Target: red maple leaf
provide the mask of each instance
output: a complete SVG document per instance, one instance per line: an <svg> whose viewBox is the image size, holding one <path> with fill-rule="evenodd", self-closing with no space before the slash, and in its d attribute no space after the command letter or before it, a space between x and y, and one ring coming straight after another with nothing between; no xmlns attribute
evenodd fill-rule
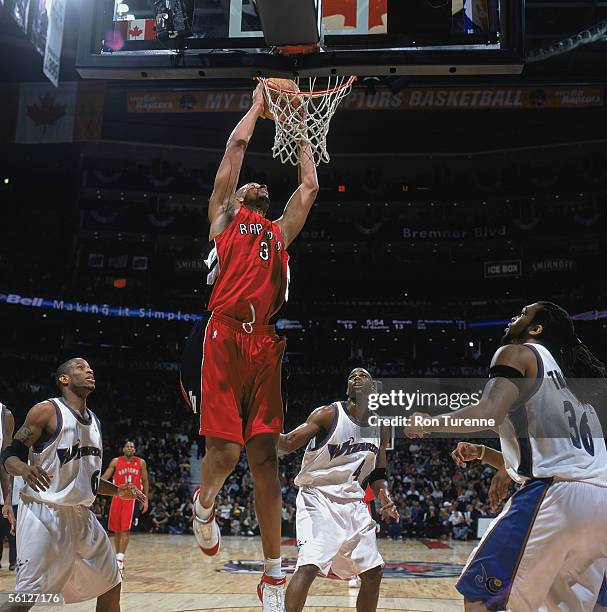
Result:
<svg viewBox="0 0 607 612"><path fill-rule="evenodd" d="M38 103L27 107L27 116L33 120L36 126L43 126L43 133L45 133L47 126L55 125L59 119L66 114L66 105L56 103L56 97L50 93L46 93L39 98Z"/></svg>
<svg viewBox="0 0 607 612"><path fill-rule="evenodd" d="M133 37L137 37L141 35L144 32L137 26L135 26L135 27L129 30L129 35Z"/></svg>

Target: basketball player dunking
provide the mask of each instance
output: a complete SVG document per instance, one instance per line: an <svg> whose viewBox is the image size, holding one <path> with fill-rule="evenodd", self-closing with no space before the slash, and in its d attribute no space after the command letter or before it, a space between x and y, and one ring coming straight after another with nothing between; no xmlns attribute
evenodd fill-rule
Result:
<svg viewBox="0 0 607 612"><path fill-rule="evenodd" d="M597 396L597 383L604 391L607 369L576 336L572 320L562 308L550 302L538 302L524 308L511 322L490 366L490 379L478 404L450 413L449 418L496 419L503 452L477 445L459 445L452 457L462 466L469 460L483 460L498 469L497 478L508 482L508 477L523 485L509 500L470 556L456 587L464 596L466 611L492 610L535 611L562 610L581 612L593 610L598 598L607 563L607 452L601 426L592 404ZM484 429L480 427L456 427L452 425L406 428L409 438L435 432L465 433ZM496 494L503 498L508 487L498 483Z"/></svg>
<svg viewBox="0 0 607 612"><path fill-rule="evenodd" d="M66 603L78 602L97 598L97 611L120 612L121 577L108 536L89 508L98 494L145 501L144 495L131 484L116 486L100 478L102 459L102 440L99 420L86 405L87 398L95 388L94 372L84 359L74 358L60 365L56 373L56 382L62 397L50 399L32 407L10 445L2 452L1 459L8 473L24 478L25 486L22 490L17 519L17 550L18 554L16 591L26 593L63 593ZM2 612L23 610L32 607L7 603L1 608Z"/></svg>
<svg viewBox="0 0 607 612"><path fill-rule="evenodd" d="M348 401L318 408L311 413L306 422L289 433L280 437L279 452L287 454L307 444L300 471L294 482L299 488L296 504L296 526L299 551L296 570L289 584L286 595L286 612L302 612L310 588L319 571L326 576L330 570L342 579L351 579L358 575L361 582L356 606L358 612L376 612L382 574L383 560L378 551L376 536L376 525L365 502L365 489L361 483L368 482L382 504L381 513L385 521L389 518L400 519L390 495L386 478L386 451L390 431L367 427L364 423L368 414L367 397L375 388L371 375L364 368L355 368L348 377L347 386Z"/></svg>
<svg viewBox="0 0 607 612"><path fill-rule="evenodd" d="M302 229L318 191L316 171L309 144L302 143L300 154L300 185L289 200L281 217L274 222L266 218L270 203L267 186L256 183L248 183L236 189L246 149L258 119L266 112L261 85L254 92L252 106L230 135L209 202L210 240L215 242L207 263L211 270L206 281L214 286L208 305L209 315L196 325L185 347L181 372L182 392L194 410L201 409L200 434L205 436L206 449L201 468L201 487L195 494L194 532L200 548L207 555L216 555L220 546L220 533L214 517L216 496L239 460L242 447L246 447L249 466L254 480L255 499L265 561L264 572L258 590L265 610L282 610L285 586L280 557L281 495L278 473L277 448L278 436L282 430L281 361L286 345L269 322L287 298L288 278L288 256L286 250Z"/></svg>
<svg viewBox="0 0 607 612"><path fill-rule="evenodd" d="M146 513L148 509L148 502L149 488L146 461L135 455L135 444L130 440L126 440L123 449L123 455L112 459L102 478L109 481L113 478L114 484L118 486L127 483L132 483L138 490L143 491L146 499L141 505L141 512ZM126 551L129 543L129 535L133 519L135 504L135 500L125 500L115 496L112 500L109 513L108 530L114 533L114 541L117 562L122 576L124 576Z"/></svg>

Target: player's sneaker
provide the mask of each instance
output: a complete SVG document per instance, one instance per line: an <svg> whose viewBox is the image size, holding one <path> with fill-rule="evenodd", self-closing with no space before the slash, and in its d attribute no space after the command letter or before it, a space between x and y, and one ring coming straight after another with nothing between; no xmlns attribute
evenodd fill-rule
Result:
<svg viewBox="0 0 607 612"><path fill-rule="evenodd" d="M263 612L285 612L286 576L279 578L272 577L264 573L257 588L258 597L262 603L263 608Z"/></svg>
<svg viewBox="0 0 607 612"><path fill-rule="evenodd" d="M348 580L348 587L351 588L359 588L361 585L361 580L359 576L358 575Z"/></svg>
<svg viewBox="0 0 607 612"><path fill-rule="evenodd" d="M122 579L124 576L125 568L125 564L123 559L117 559L117 562L119 570Z"/></svg>
<svg viewBox="0 0 607 612"><path fill-rule="evenodd" d="M213 556L217 554L220 548L221 540L220 530L215 519L215 507L207 520L200 519L196 514L196 505L199 495L199 488L197 488L194 494L193 500L194 506L194 518L192 526L197 543L203 553L209 556Z"/></svg>

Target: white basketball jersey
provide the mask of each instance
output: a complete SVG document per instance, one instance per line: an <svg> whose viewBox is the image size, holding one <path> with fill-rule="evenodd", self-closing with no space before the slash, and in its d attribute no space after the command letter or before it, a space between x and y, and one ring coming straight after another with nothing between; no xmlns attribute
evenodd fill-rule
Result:
<svg viewBox="0 0 607 612"><path fill-rule="evenodd" d="M46 491L36 492L27 484L22 491L22 495L44 502L67 506L83 505L90 506L94 501L98 487L102 463L102 440L100 424L96 416L87 408L84 415L70 408L62 398L49 399L55 408L57 419L57 429L52 438L42 445L36 445L30 449L29 460L30 464L42 467L52 478L50 487Z"/></svg>
<svg viewBox="0 0 607 612"><path fill-rule="evenodd" d="M25 482L22 477L16 475L13 479L12 500L12 505L18 505L20 497L21 492L25 486Z"/></svg>
<svg viewBox="0 0 607 612"><path fill-rule="evenodd" d="M607 452L602 430L597 414L591 404L582 404L568 387L558 364L547 348L539 344L525 344L535 353L538 364L538 373L529 399L524 403L510 410L506 419L499 429L502 450L508 474L519 484L531 478L552 478L589 482L607 488Z"/></svg>
<svg viewBox="0 0 607 612"><path fill-rule="evenodd" d="M380 433L379 428L360 427L347 412L341 402L335 402L333 423L326 437L319 445L315 447L315 438L311 439L305 451L300 472L293 482L300 487L316 489L337 500L363 500L365 493L361 485L374 468L380 445Z"/></svg>

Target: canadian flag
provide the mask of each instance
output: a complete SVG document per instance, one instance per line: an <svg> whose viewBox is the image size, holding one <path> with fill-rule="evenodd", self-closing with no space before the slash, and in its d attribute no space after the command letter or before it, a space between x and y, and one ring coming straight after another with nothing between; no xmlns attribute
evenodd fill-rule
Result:
<svg viewBox="0 0 607 612"><path fill-rule="evenodd" d="M134 20L121 20L114 22L115 26L115 30L121 33L124 40L156 40L155 19L136 19Z"/></svg>

